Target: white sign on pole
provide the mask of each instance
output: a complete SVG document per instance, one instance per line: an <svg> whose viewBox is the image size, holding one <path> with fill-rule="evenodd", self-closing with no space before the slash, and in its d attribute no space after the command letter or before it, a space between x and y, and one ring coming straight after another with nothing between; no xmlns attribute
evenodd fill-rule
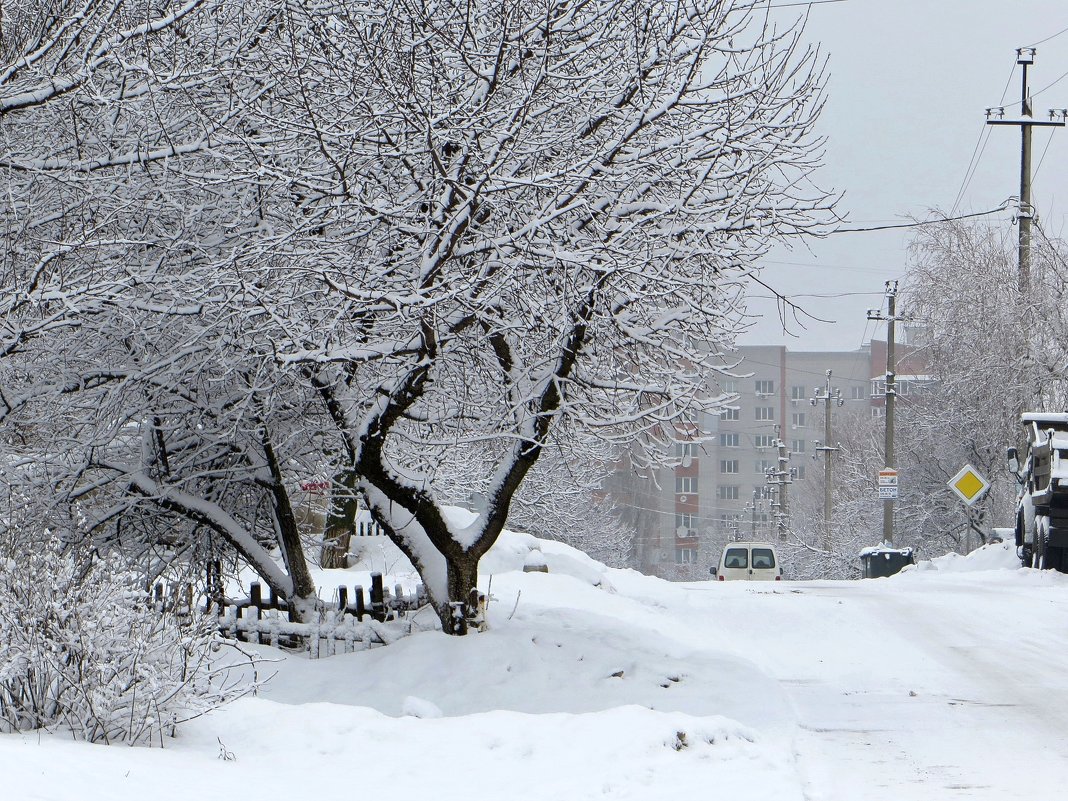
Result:
<svg viewBox="0 0 1068 801"><path fill-rule="evenodd" d="M882 500L894 500L898 498L898 471L893 468L883 468L878 473L878 480L879 498Z"/></svg>

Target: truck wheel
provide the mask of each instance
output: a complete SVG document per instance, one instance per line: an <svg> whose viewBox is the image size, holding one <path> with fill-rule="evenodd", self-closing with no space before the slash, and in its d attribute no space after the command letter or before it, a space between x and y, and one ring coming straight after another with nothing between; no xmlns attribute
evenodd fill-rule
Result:
<svg viewBox="0 0 1068 801"><path fill-rule="evenodd" d="M1050 553L1051 549L1048 544L1049 534L1049 527L1048 518L1044 516L1036 516L1035 521L1035 554L1034 559L1036 568L1041 569L1050 569Z"/></svg>

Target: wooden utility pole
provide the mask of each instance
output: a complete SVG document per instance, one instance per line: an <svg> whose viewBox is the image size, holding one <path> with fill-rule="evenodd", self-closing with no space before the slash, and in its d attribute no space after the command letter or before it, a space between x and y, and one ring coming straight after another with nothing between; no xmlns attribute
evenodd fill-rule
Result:
<svg viewBox="0 0 1068 801"><path fill-rule="evenodd" d="M1017 53L1017 62L1022 68L1021 99L1021 117L1017 119L1004 119L1004 107L988 108L986 112L988 125L1015 125L1021 128L1021 150L1018 247L1019 290L1025 296L1029 289L1032 222L1035 216L1031 198L1031 182L1032 128L1037 127L1064 127L1068 113L1067 109L1050 109L1048 120L1034 120L1028 81L1028 68L1034 62L1035 48L1018 48Z"/></svg>
<svg viewBox="0 0 1068 801"><path fill-rule="evenodd" d="M869 310L867 316L869 320L887 320L887 350L884 399L885 405L884 464L887 471L895 469L894 442L894 412L896 395L895 322L907 319L903 316L898 316L896 310L897 281L887 281L885 285L888 312L885 316L878 310ZM883 521L883 540L891 546L893 542L893 520L896 486L893 493L884 498Z"/></svg>
<svg viewBox="0 0 1068 801"><path fill-rule="evenodd" d="M829 368L826 372L826 379L825 388L814 387L814 395L809 402L815 407L821 400L824 404L825 410L825 429L824 442L816 442L816 451L823 453L825 465L824 512L825 536L829 536L833 509L832 476L832 454L840 448L831 445L832 439L832 404L841 407L844 403L840 389L832 390L831 385L832 372Z"/></svg>

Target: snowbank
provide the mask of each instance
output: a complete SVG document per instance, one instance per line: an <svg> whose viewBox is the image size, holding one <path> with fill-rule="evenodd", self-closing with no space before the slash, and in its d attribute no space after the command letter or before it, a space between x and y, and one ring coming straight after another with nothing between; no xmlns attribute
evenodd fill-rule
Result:
<svg viewBox="0 0 1068 801"><path fill-rule="evenodd" d="M1016 546L1011 540L998 543L990 543L974 550L966 555L951 552L933 559L920 561L914 566L907 567L904 572L938 571L944 573L955 573L998 570L1015 570L1022 567L1016 552Z"/></svg>

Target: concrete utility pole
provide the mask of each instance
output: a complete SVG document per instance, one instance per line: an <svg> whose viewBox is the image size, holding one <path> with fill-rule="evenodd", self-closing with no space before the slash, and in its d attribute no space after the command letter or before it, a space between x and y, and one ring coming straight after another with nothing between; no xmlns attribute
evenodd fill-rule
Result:
<svg viewBox="0 0 1068 801"><path fill-rule="evenodd" d="M816 451L823 453L825 464L824 516L825 530L825 536L829 536L832 516L832 454L840 448L832 445L832 403L840 407L844 404L840 389L832 390L831 385L832 372L829 368L826 372L826 379L825 388L814 387L814 395L810 400L811 405L816 406L821 400L825 407L825 437L823 443L816 441Z"/></svg>
<svg viewBox="0 0 1068 801"><path fill-rule="evenodd" d="M794 471L789 465L789 452L782 438L775 440L778 454L776 468L765 469L766 483L776 485L776 503L772 504L776 511L776 527L779 540L787 540L789 525L788 487L792 482Z"/></svg>
<svg viewBox="0 0 1068 801"><path fill-rule="evenodd" d="M751 512L751 518L750 541L757 541L757 516L758 502L760 495L759 489L754 489L751 502L750 500L742 510Z"/></svg>
<svg viewBox="0 0 1068 801"><path fill-rule="evenodd" d="M1030 278L1031 229L1035 213L1031 201L1031 165L1032 131L1033 127L1065 127L1068 109L1049 109L1049 120L1034 120L1028 82L1028 67L1034 62L1035 48L1018 48L1017 53L1017 62L1022 68L1021 101L1021 119L1004 119L1004 107L988 108L986 112L988 125L1015 125L1021 128L1021 153L1018 248L1019 287L1021 294L1027 294Z"/></svg>
<svg viewBox="0 0 1068 801"><path fill-rule="evenodd" d="M894 410L896 395L895 323L908 317L898 316L896 310L897 281L887 281L884 287L889 311L885 316L878 310L868 310L867 315L869 320L887 320L887 352L885 382L885 412L884 463L887 470L895 469L894 442ZM885 497L884 502L883 527L883 536L885 543L893 545L893 525L894 497Z"/></svg>

